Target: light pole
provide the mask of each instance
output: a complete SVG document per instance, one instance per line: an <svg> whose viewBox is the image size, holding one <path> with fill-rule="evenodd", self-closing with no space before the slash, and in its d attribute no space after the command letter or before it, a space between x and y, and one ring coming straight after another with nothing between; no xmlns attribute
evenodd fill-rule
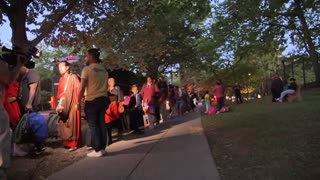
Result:
<svg viewBox="0 0 320 180"><path fill-rule="evenodd" d="M247 93L247 98L249 101L249 91L250 81L251 73L248 73L249 78L248 79Z"/></svg>

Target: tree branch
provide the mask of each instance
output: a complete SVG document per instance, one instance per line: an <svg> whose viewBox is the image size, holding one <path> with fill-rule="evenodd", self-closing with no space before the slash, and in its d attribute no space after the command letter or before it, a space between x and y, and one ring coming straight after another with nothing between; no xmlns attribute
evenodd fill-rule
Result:
<svg viewBox="0 0 320 180"><path fill-rule="evenodd" d="M96 8L103 12L106 11L104 9L99 6L98 6L95 4L93 4L95 3L90 0L85 0L85 2L89 4L90 5L91 5Z"/></svg>
<svg viewBox="0 0 320 180"><path fill-rule="evenodd" d="M33 40L31 42L31 46L35 46L39 43L49 34L53 31L58 24L60 22L61 22L64 17L78 4L78 1L76 0L72 0L74 1L71 1L67 7L67 8L62 7L61 9L56 11L56 12L60 12L60 13L56 15L54 19L52 19L52 21L47 23L47 24L42 25L39 31L41 32L41 34ZM44 21L46 21L45 19Z"/></svg>
<svg viewBox="0 0 320 180"><path fill-rule="evenodd" d="M3 14L4 12L7 16L11 16L11 10L8 4L3 0L1 0L0 3L0 8L2 12L3 10Z"/></svg>

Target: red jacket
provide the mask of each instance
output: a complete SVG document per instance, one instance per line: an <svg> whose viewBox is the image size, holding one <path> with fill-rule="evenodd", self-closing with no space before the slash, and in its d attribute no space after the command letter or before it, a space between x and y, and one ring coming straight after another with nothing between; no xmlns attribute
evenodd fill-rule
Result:
<svg viewBox="0 0 320 180"><path fill-rule="evenodd" d="M158 87L155 83L153 83L149 85L147 84L148 83L144 84L142 88L140 93L142 97L143 101L144 102L148 103L151 99L152 96L157 95L160 91Z"/></svg>

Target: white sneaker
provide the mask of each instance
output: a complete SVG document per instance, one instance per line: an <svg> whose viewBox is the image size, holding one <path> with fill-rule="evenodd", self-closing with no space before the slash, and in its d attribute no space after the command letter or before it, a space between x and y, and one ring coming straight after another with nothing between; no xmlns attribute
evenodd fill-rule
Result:
<svg viewBox="0 0 320 180"><path fill-rule="evenodd" d="M88 157L102 157L103 155L102 151L97 151L99 152L93 151L87 154Z"/></svg>
<svg viewBox="0 0 320 180"><path fill-rule="evenodd" d="M93 147L88 147L87 145L86 150L89 151L93 150Z"/></svg>

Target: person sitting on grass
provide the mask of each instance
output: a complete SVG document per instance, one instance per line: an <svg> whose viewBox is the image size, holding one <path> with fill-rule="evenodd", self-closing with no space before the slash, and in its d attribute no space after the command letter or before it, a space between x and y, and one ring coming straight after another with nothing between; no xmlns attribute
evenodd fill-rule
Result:
<svg viewBox="0 0 320 180"><path fill-rule="evenodd" d="M280 98L275 99L280 102L283 102L283 98L287 95L289 94L293 94L295 93L297 89L297 85L294 78L291 78L290 80L290 84L288 85L288 89L282 92Z"/></svg>

